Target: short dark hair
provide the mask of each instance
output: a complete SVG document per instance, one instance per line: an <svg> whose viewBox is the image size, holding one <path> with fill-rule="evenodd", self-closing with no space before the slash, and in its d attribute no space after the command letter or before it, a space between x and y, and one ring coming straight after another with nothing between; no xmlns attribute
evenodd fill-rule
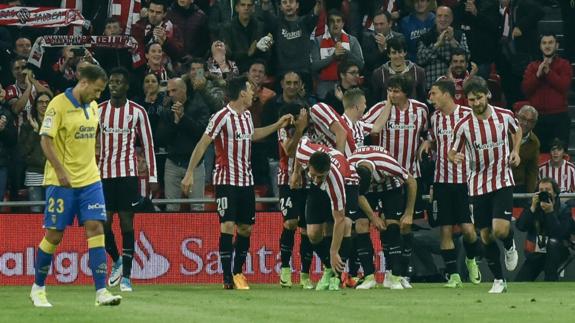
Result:
<svg viewBox="0 0 575 323"><path fill-rule="evenodd" d="M450 59L452 59L454 55L455 56L464 56L464 57L467 63L469 60L468 54L463 48L457 47L455 49L454 47L451 51Z"/></svg>
<svg viewBox="0 0 575 323"><path fill-rule="evenodd" d="M566 151L566 145L564 141L556 137L552 140L550 145L550 149L552 149L556 147L558 147Z"/></svg>
<svg viewBox="0 0 575 323"><path fill-rule="evenodd" d="M332 16L336 16L341 18L344 19L344 15L343 14L340 10L336 9L332 9L328 11L327 16L327 22L329 25L329 18Z"/></svg>
<svg viewBox="0 0 575 323"><path fill-rule="evenodd" d="M187 72L191 69L191 65L194 64L200 64L202 65L204 70L207 70L207 65L205 60L199 57L185 56L182 60L183 66L185 71Z"/></svg>
<svg viewBox="0 0 575 323"><path fill-rule="evenodd" d="M372 178L372 174L368 167L360 165L360 166L356 167L356 170L360 179L359 184L359 193L360 195L364 195L368 192L371 185Z"/></svg>
<svg viewBox="0 0 575 323"><path fill-rule="evenodd" d="M160 42L154 41L150 43L148 43L145 47L145 53L148 53L152 46L156 44L160 46L160 49L161 47L163 52L163 49L162 44L158 43Z"/></svg>
<svg viewBox="0 0 575 323"><path fill-rule="evenodd" d="M441 79L436 81L432 84L432 88L434 86L438 88L442 93L449 93L452 98L455 97L456 88L455 90L455 84L452 80L448 79Z"/></svg>
<svg viewBox="0 0 575 323"><path fill-rule="evenodd" d="M115 16L114 16L107 18L105 22L105 25L103 26L110 24L116 23L121 24L119 18Z"/></svg>
<svg viewBox="0 0 575 323"><path fill-rule="evenodd" d="M389 24L392 20L392 17L390 13L386 10L381 8L382 9L379 9L374 13L373 18L377 17L375 16L383 15L385 16Z"/></svg>
<svg viewBox="0 0 575 323"><path fill-rule="evenodd" d="M359 66L355 61L351 60L343 60L343 61L339 63L337 69L338 75L338 79L342 80L341 79L341 74L345 74L351 67L355 67L354 66L359 68Z"/></svg>
<svg viewBox="0 0 575 323"><path fill-rule="evenodd" d="M24 57L22 56L17 56L13 58L10 62L10 69L13 69L16 62L22 60L26 61L28 60ZM23 68L27 68L27 64L26 66Z"/></svg>
<svg viewBox="0 0 575 323"><path fill-rule="evenodd" d="M87 65L82 67L78 69L78 81L85 79L89 81L90 82L94 82L98 80L102 80L107 81L108 78L106 73L104 69L97 65L89 64Z"/></svg>
<svg viewBox="0 0 575 323"><path fill-rule="evenodd" d="M324 173L329 171L331 166L331 158L328 153L320 151L315 151L310 157L309 161L309 165L314 167L315 170L321 173Z"/></svg>
<svg viewBox="0 0 575 323"><path fill-rule="evenodd" d="M286 72L282 74L281 79L282 80L284 80L287 75L289 74L293 74L297 75L301 83L302 82L303 82L302 78L299 72L298 72L294 70L290 70L286 71Z"/></svg>
<svg viewBox="0 0 575 323"><path fill-rule="evenodd" d="M264 73L267 73L267 65L266 61L260 58L255 58L257 59L253 59L249 65L248 70L254 65L260 65L264 66Z"/></svg>
<svg viewBox="0 0 575 323"><path fill-rule="evenodd" d="M387 50L389 54L390 49L393 49L399 52L404 51L402 52L407 52L407 43L404 36L402 35L398 35L400 36L395 36L387 40L386 39Z"/></svg>
<svg viewBox="0 0 575 323"><path fill-rule="evenodd" d="M229 100L236 100L240 97L240 92L243 91L247 90L247 83L249 82L247 76L240 76L231 79L227 81L227 93Z"/></svg>
<svg viewBox="0 0 575 323"><path fill-rule="evenodd" d="M540 33L539 42L541 41L543 37L553 37L557 42L558 40L556 34L553 33L549 31L544 31Z"/></svg>
<svg viewBox="0 0 575 323"><path fill-rule="evenodd" d="M37 99L42 96L47 96L50 100L50 102L53 98L53 97L49 92L43 91L37 93L35 98L33 107L30 110L31 115L34 120L38 119L38 111L36 105L37 107Z"/></svg>
<svg viewBox="0 0 575 323"><path fill-rule="evenodd" d="M399 89L408 96L410 96L413 90L413 80L409 77L405 75L401 74L395 74L397 75L392 75L389 79L387 86L388 90L390 88L397 88Z"/></svg>
<svg viewBox="0 0 575 323"><path fill-rule="evenodd" d="M167 12L167 3L163 0L150 0L149 3L148 7L149 9L149 5L153 4L162 6L164 12Z"/></svg>
<svg viewBox="0 0 575 323"><path fill-rule="evenodd" d="M538 181L537 187L539 187L539 184L544 183L550 183L552 186L554 192L557 196L559 195L561 191L559 186L557 182L552 178L550 177L545 177Z"/></svg>
<svg viewBox="0 0 575 323"><path fill-rule="evenodd" d="M126 83L129 84L130 82L130 74L128 70L124 67L120 66L113 68L109 73L110 76L115 74L117 75L121 75L123 76Z"/></svg>
<svg viewBox="0 0 575 323"><path fill-rule="evenodd" d="M299 114L301 109L306 107L301 104L295 103L286 103L280 107L279 111L279 115L280 117L284 115L290 114L295 117Z"/></svg>
<svg viewBox="0 0 575 323"><path fill-rule="evenodd" d="M477 76L474 76L465 82L463 89L464 89L464 93L466 97L471 93L475 94L479 93L489 95L490 92L486 81L481 77Z"/></svg>

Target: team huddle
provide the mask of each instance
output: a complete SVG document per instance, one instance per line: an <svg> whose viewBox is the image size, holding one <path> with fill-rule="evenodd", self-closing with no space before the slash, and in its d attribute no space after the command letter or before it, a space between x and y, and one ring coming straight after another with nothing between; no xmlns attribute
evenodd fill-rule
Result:
<svg viewBox="0 0 575 323"><path fill-rule="evenodd" d="M384 287L394 290L412 288L407 275L413 244L412 222L424 209L420 161L426 156L435 156L434 184L431 191L432 217L441 228L441 250L449 280L445 287L462 287L453 240L453 225L461 226L470 281L476 285L482 280L475 258L483 254L495 279L489 293L501 293L507 291L497 240L503 242L506 270L515 270L518 258L510 223L513 203L511 167L518 164L521 130L512 112L488 104L489 91L483 78L472 78L463 87L470 107L455 104L455 84L449 80L437 80L430 89L430 98L437 110L430 116L426 104L409 98L413 85L409 78L396 74L390 78L386 99L366 111L366 97L360 89L350 89L343 94L343 115L321 102L309 107L291 103L283 106L275 123L255 129L249 108L253 101L253 87L246 77L233 78L227 83L229 103L212 116L205 131L193 152L181 184L184 194L190 194L194 181L194 170L200 163L209 145L214 143L216 158L213 176L220 227L219 251L225 289L250 289L248 281L242 272L250 246L250 236L255 220L254 181L251 166L252 143L274 133L278 134L279 163L278 180L283 229L280 239L281 261L280 286L292 287L291 261L297 227L301 235L300 251L301 265L299 281L303 289L340 290L346 265L350 268L346 285L360 289L376 288L373 242L370 237L371 224L378 229L386 261ZM133 216L141 202L137 187L135 143L137 138L145 153L150 182L157 183L153 145L147 116L140 106L127 99L128 73L120 68L110 72L110 80L100 67L89 65L80 70L78 84L50 101L41 130L43 150L48 160L46 168L47 202L44 221L46 232L36 255L35 280L30 296L36 307L52 307L46 298L45 283L55 250L62 238L65 227L72 224L75 217L85 227L89 250L89 264L96 288L96 305L119 305L122 298L106 290L106 251L114 262L107 285L119 285L122 291L132 291L130 276L134 242ZM123 250L120 256L111 228L113 212L119 213ZM310 278L310 269L314 251L323 264L323 276L314 284ZM112 98L98 106L95 102L107 83ZM364 273L361 281L350 267L358 262ZM99 160L96 164L96 137L100 139ZM377 138L374 145L363 145L367 137Z"/></svg>

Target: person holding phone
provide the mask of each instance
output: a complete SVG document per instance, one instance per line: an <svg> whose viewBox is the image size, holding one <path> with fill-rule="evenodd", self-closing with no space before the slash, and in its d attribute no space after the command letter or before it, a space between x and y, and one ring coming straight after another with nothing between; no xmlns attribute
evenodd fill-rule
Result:
<svg viewBox="0 0 575 323"><path fill-rule="evenodd" d="M559 201L560 188L556 181L548 176L540 180L537 192L533 194L530 206L523 211L520 218L516 221L516 226L519 231L527 232L525 243L525 254L526 258L517 275L516 281L534 281L543 270L545 281L558 281L558 269L561 263L567 259L569 252L567 247L569 239L569 229L572 224L571 211L568 206Z"/></svg>

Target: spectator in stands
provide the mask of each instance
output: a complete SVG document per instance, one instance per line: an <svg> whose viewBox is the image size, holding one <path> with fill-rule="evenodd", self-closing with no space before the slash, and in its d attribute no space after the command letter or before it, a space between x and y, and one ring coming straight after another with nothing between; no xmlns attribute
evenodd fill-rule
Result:
<svg viewBox="0 0 575 323"><path fill-rule="evenodd" d="M390 61L373 71L371 79L372 101L379 102L387 99L387 85L391 76L396 75L404 75L410 78L414 84L412 91L409 95L409 97L417 99L418 101L425 102L427 98L427 92L425 91L426 81L426 77L424 69L406 58L407 54L407 46L405 38L403 36L391 38L387 42L387 50Z"/></svg>
<svg viewBox="0 0 575 323"><path fill-rule="evenodd" d="M551 178L559 185L560 193L571 193L575 192L575 166L572 162L565 160L566 147L564 142L557 138L555 138L550 145L551 147L550 160L547 161L539 166L539 178L541 179L547 177Z"/></svg>
<svg viewBox="0 0 575 323"><path fill-rule="evenodd" d="M8 170L10 166L10 161L13 154L13 148L17 142L17 129L14 123L14 119L12 113L1 103L4 103L5 92L0 88L0 201L3 201L8 180Z"/></svg>
<svg viewBox="0 0 575 323"><path fill-rule="evenodd" d="M437 7L435 23L435 28L422 35L418 42L417 57L417 61L420 66L424 67L427 79L426 90L431 88L432 83L447 72L451 58L451 54L456 48L460 48L468 55L469 51L465 34L461 31L452 27L453 18L453 14L450 8L445 6Z"/></svg>
<svg viewBox="0 0 575 323"><path fill-rule="evenodd" d="M551 140L556 137L567 143L569 142L570 118L567 108L568 93L571 86L573 71L570 62L558 56L557 51L559 45L555 35L547 34L541 37L540 44L540 48L543 55L542 59L531 62L525 71L522 84L523 90L528 100L539 112L539 121L534 131L538 136L541 142L541 152L549 152Z"/></svg>
<svg viewBox="0 0 575 323"><path fill-rule="evenodd" d="M323 102L331 106L338 114L343 115L344 111L343 100L344 93L348 90L360 86L361 78L360 68L356 62L346 60L339 63L337 73L338 71L338 81L331 90L329 90Z"/></svg>
<svg viewBox="0 0 575 323"><path fill-rule="evenodd" d="M462 48L455 48L451 53L450 64L445 75L442 76L438 79L448 79L454 82L456 89L456 93L453 101L457 104L467 106L467 100L463 88L464 83L469 79L478 73L478 65L471 61L471 71L467 70L469 64L468 61L468 55Z"/></svg>
<svg viewBox="0 0 575 323"><path fill-rule="evenodd" d="M211 50L211 55L207 61L207 68L210 75L215 78L220 79L226 80L233 77L239 76L239 70L235 62L230 60L227 56L226 45L223 41L217 40L212 43Z"/></svg>
<svg viewBox="0 0 575 323"><path fill-rule="evenodd" d="M179 28L183 35L183 55L190 55L198 57L202 57L207 53L209 41L209 32L207 16L194 2L194 0L177 0L169 7L166 18Z"/></svg>
<svg viewBox="0 0 575 323"><path fill-rule="evenodd" d="M14 114L18 115L19 118L18 125L22 123L23 119L21 114L25 111L29 111L32 106L38 92L46 92L52 94L46 82L42 81L36 80L34 73L25 66L27 62L25 58L17 58L12 61L11 68L15 83L6 87L6 94L5 98L6 102Z"/></svg>
<svg viewBox="0 0 575 323"><path fill-rule="evenodd" d="M393 22L391 15L388 11L383 9L376 12L373 18L373 30L367 29L363 32L362 43L362 50L365 60L365 71L372 71L385 63L389 60L387 48L387 41L392 38L402 36L401 34L392 30Z"/></svg>
<svg viewBox="0 0 575 323"><path fill-rule="evenodd" d="M64 91L66 88L74 86L77 80L77 71L81 62L95 63L92 55L90 51L83 47L67 46L62 48L61 53L61 57L51 66L54 73L51 81L54 85L56 91Z"/></svg>
<svg viewBox="0 0 575 323"><path fill-rule="evenodd" d="M203 100L208 106L211 114L223 107L225 103L225 82L221 79L213 77L207 73L207 66L203 59L197 58L192 58L184 63L186 74L181 78L186 82L187 86L194 91L191 93L196 93L201 96Z"/></svg>
<svg viewBox="0 0 575 323"><path fill-rule="evenodd" d="M0 26L0 84L7 84L11 81L10 78L11 77L10 72L11 50L13 45L12 38L11 34L7 27Z"/></svg>
<svg viewBox="0 0 575 323"><path fill-rule="evenodd" d="M564 57L573 62L575 62L575 1L560 0L559 3L561 9L563 30L564 40L564 45L565 53Z"/></svg>
<svg viewBox="0 0 575 323"><path fill-rule="evenodd" d="M231 21L234 14L233 2L225 0L214 0L209 9L208 16L210 36L212 40L220 39L222 37L221 33L224 26Z"/></svg>
<svg viewBox="0 0 575 323"><path fill-rule="evenodd" d="M418 52L417 43L419 38L430 30L434 28L435 22L435 15L432 11L431 5L432 1L428 0L414 0L413 5L414 11L409 15L402 18L399 23L399 31L405 36L407 43L407 49L408 59L414 62L417 60L417 50Z"/></svg>
<svg viewBox="0 0 575 323"><path fill-rule="evenodd" d="M122 66L127 67L132 65L132 54L129 49L111 48L95 48L94 53L94 57L99 63L101 67L108 71L115 67ZM107 20L103 34L106 36L117 36L122 35L124 31L122 29L119 21L117 17L112 17ZM137 81L137 78L132 78L136 81ZM136 89L135 85L133 88Z"/></svg>
<svg viewBox="0 0 575 323"><path fill-rule="evenodd" d="M170 79L173 75L172 69L170 65L165 61L164 56L163 47L158 42L154 42L147 45L145 50L146 54L145 55L146 59L145 74L153 73L157 75L161 82Z"/></svg>
<svg viewBox="0 0 575 323"><path fill-rule="evenodd" d="M140 19L137 23L132 26L132 35L138 42L140 49L146 48L150 43L159 43L166 54L170 57L172 61L177 61L184 56L184 43L183 36L179 28L166 18L167 12L167 7L164 1L160 0L151 0L147 12L147 17Z"/></svg>
<svg viewBox="0 0 575 323"><path fill-rule="evenodd" d="M518 121L522 131L522 138L519 155L520 155L520 164L512 169L515 182L514 193L531 193L535 191L538 177L538 164L540 147L540 143L538 138L533 131L534 128L538 120L538 111L533 107L528 105L524 105L517 114Z"/></svg>
<svg viewBox="0 0 575 323"><path fill-rule="evenodd" d="M463 30L466 35L470 53L470 60L476 63L478 67L478 75L487 80L491 70L491 64L495 62L497 56L501 49L499 44L501 23L498 0L460 0L452 7L454 14L454 28Z"/></svg>
<svg viewBox="0 0 575 323"><path fill-rule="evenodd" d="M328 14L328 30L322 35L316 37L314 41L311 55L312 71L316 75L318 80L316 93L320 99L324 99L328 92L333 89L338 80L337 66L341 61L346 60L354 61L361 68L363 68L364 62L362 51L358 40L353 36L348 34L343 30L344 24L344 16L339 10L331 10Z"/></svg>
<svg viewBox="0 0 575 323"><path fill-rule="evenodd" d="M265 15L267 28L272 32L274 42L273 47L275 58L275 75L283 75L289 71L296 71L304 83L307 91L312 92L312 81L309 57L310 57L312 47L309 38L313 30L317 23L319 14L321 9L321 3L318 1L310 12L304 15L301 10L302 8L302 1L298 0L282 0L280 4L281 15L277 16L273 15L268 11L269 15ZM298 9L300 13L298 16Z"/></svg>
<svg viewBox="0 0 575 323"><path fill-rule="evenodd" d="M26 163L26 167L24 184L28 189L28 199L31 201L44 201L45 197L45 190L43 186L44 172L44 168L46 160L40 144L40 138L39 131L42 124L47 107L52 97L49 93L38 93L33 109L32 108L27 120L22 126L19 135L18 142L23 159ZM32 212L42 212L43 206L34 206L30 208Z"/></svg>
<svg viewBox="0 0 575 323"><path fill-rule="evenodd" d="M561 263L565 261L569 254L566 244L569 240L570 228L572 224L571 208L560 202L559 196L560 192L557 184L552 178L542 178L538 185L538 192L533 195L530 207L525 208L521 216L516 222L517 229L527 233L525 244L525 261L522 265L516 277L516 281L534 281L543 270L545 281L557 281L559 277L558 269Z"/></svg>
<svg viewBox="0 0 575 323"><path fill-rule="evenodd" d="M135 101L139 104L146 110L152 131L152 137L154 140L154 148L158 151L166 146L159 145L156 136L159 122L164 112L164 102L166 99L167 84L160 86L160 80L155 73L149 73L144 76L142 85L143 95L142 99Z"/></svg>
<svg viewBox="0 0 575 323"><path fill-rule="evenodd" d="M16 39L16 40L14 44L13 54L17 57L22 57L27 59L29 56L31 51L32 45L31 41L28 37L21 36Z"/></svg>
<svg viewBox="0 0 575 323"><path fill-rule="evenodd" d="M497 64L497 68L498 72L501 76L503 89L506 97L507 105L511 106L518 101L523 100L524 96L521 90L521 83L527 65L538 56L537 51L537 24L543 15L543 11L540 5L534 0L499 0L501 5L500 9L502 24L501 50ZM542 148L545 148L544 138L539 136L542 144ZM540 124L542 124L543 118L541 118ZM538 109L537 105L531 103Z"/></svg>
<svg viewBox="0 0 575 323"><path fill-rule="evenodd" d="M267 60L270 54L269 47L263 45L264 41L260 42L265 35L264 30L264 24L253 17L254 11L254 0L237 0L234 8L237 14L234 18L223 27L221 36L227 47L227 53L230 59L237 63L240 73L246 72L248 69L252 60L256 58L261 58ZM258 42L261 45L258 47ZM268 48L264 51L262 50Z"/></svg>
<svg viewBox="0 0 575 323"><path fill-rule="evenodd" d="M188 89L184 80L180 78L175 78L168 81L167 89L170 101L158 127L158 142L167 146L168 154L165 166L164 181L166 198L173 199L181 197L180 183L184 176L192 152L207 126L210 113L207 105L200 95L196 95L192 89ZM191 198L200 198L204 197L205 173L203 162L194 170L194 185ZM170 204L166 206L168 211L179 211L179 204ZM203 209L202 205L195 205L191 208L198 211Z"/></svg>

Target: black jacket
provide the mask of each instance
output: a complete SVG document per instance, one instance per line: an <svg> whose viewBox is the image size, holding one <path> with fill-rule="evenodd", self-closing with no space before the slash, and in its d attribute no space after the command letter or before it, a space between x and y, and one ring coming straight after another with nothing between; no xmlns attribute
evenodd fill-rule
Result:
<svg viewBox="0 0 575 323"><path fill-rule="evenodd" d="M6 108L0 105L0 117L4 116L7 122L4 129L0 131L0 167L4 167L8 165L10 161L13 152L13 148L16 146L17 140L17 129L15 124L15 120L12 113Z"/></svg>

